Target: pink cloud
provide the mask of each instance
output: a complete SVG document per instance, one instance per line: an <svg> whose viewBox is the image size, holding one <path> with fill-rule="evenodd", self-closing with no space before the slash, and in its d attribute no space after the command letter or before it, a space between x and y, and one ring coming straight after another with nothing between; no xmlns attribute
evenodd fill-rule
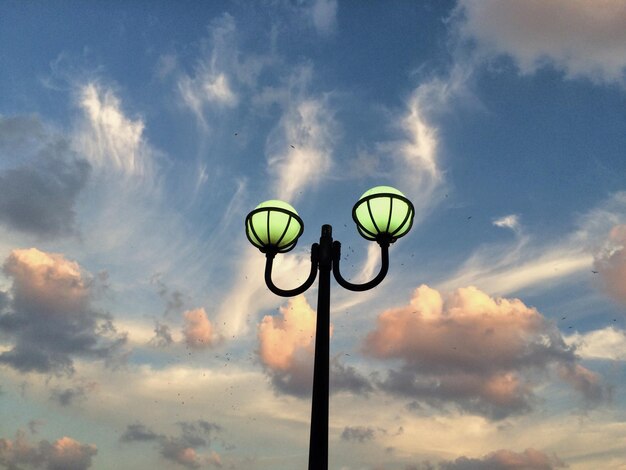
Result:
<svg viewBox="0 0 626 470"><path fill-rule="evenodd" d="M608 294L619 302L626 303L626 225L615 225L609 233L608 238L605 248L596 258L594 265L596 271L598 271Z"/></svg>
<svg viewBox="0 0 626 470"><path fill-rule="evenodd" d="M450 462L443 462L438 465L441 470L463 470L488 469L509 470L553 470L557 468L564 468L568 466L557 457L549 455L541 451L529 448L520 453L515 452L507 449L501 449L491 453L481 458L474 458L462 457Z"/></svg>
<svg viewBox="0 0 626 470"><path fill-rule="evenodd" d="M316 315L304 296L298 296L289 300L287 304L279 309L282 317L266 315L260 324L258 334L260 342L260 356L263 364L274 370L286 371L294 367L300 354L312 358L313 350L313 339L315 335L316 323Z"/></svg>
<svg viewBox="0 0 626 470"><path fill-rule="evenodd" d="M266 367L272 378L275 387L281 391L298 395L305 395L310 392L312 380L314 341L316 325L316 313L307 302L305 297L301 295L290 299L286 305L280 307L280 316L265 315L258 329L259 349L260 360Z"/></svg>
<svg viewBox="0 0 626 470"><path fill-rule="evenodd" d="M198 308L184 312L184 320L185 324L183 329L183 333L186 344L190 347L196 349L203 349L211 346L213 341L213 328L211 323L208 318L204 308Z"/></svg>
<svg viewBox="0 0 626 470"><path fill-rule="evenodd" d="M0 315L0 329L13 344L13 348L0 354L0 363L7 364L21 371L56 372L73 373L73 358L77 356L97 358L113 361L122 358L121 350L126 340L125 336L117 334L111 316L95 309L92 304L93 291L97 286L88 273L83 273L78 263L68 260L61 254L44 252L35 248L13 250L3 265L4 272L12 281L9 306L6 313Z"/></svg>
<svg viewBox="0 0 626 470"><path fill-rule="evenodd" d="M13 294L14 302L24 309L43 311L51 315L61 315L84 310L89 300L89 289L82 276L79 265L75 262L67 260L62 254L42 252L36 248L13 250L4 264L4 271L13 278Z"/></svg>
<svg viewBox="0 0 626 470"><path fill-rule="evenodd" d="M10 468L17 468L21 465L28 465L38 468L45 465L48 470L85 470L91 467L93 457L98 453L95 445L81 443L69 437L63 437L51 443L45 439L36 444L30 443L23 432L18 431L14 440L6 439L0 439L0 463Z"/></svg>
<svg viewBox="0 0 626 470"><path fill-rule="evenodd" d="M438 406L447 403L454 403L462 409L498 419L530 409L536 384L533 379L536 372L549 371L553 365L558 365L561 378L591 401L603 399L605 395L598 376L577 364L574 349L565 344L557 328L543 317L535 308L528 307L520 299L493 298L474 287L460 288L444 297L435 289L422 285L415 290L409 304L403 307L386 310L379 315L376 328L366 338L362 349L366 354L382 359L402 359L401 370L391 370L379 386L387 391Z"/></svg>
<svg viewBox="0 0 626 470"><path fill-rule="evenodd" d="M287 304L281 307L277 316L266 315L258 326L259 356L277 391L301 397L308 396L311 392L314 361L314 348L316 329L316 313L308 303L305 297L301 295L290 299ZM361 394L366 394L373 390L370 382L353 367L343 365L337 357L330 359L330 394L341 390ZM332 338L333 325L331 324L330 333Z"/></svg>

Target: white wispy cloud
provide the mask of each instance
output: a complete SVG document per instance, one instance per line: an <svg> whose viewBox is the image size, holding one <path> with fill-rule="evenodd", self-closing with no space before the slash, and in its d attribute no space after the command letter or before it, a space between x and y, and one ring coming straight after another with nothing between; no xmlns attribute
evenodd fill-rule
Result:
<svg viewBox="0 0 626 470"><path fill-rule="evenodd" d="M181 73L177 80L177 88L184 106L188 107L193 113L202 127L207 128L208 124L206 119L205 112L212 107L219 109L236 107L239 102L239 97L233 86L233 76L232 59L225 59L231 54L236 54L236 25L233 17L227 13L212 22L209 28L209 35L208 42L210 49L207 53L207 57L200 60L196 63L192 74Z"/></svg>
<svg viewBox="0 0 626 470"><path fill-rule="evenodd" d="M447 291L460 286L471 285L477 286L489 293L501 295L514 293L522 289L539 285L548 280L555 281L559 280L563 281L570 276L592 267L593 257L586 247L578 244L575 238L570 237L567 241L549 245L539 246L530 243L530 237L522 237L513 243L481 247L451 276L437 286L441 289Z"/></svg>
<svg viewBox="0 0 626 470"><path fill-rule="evenodd" d="M288 201L293 201L306 190L320 183L328 174L331 170L333 165L332 159L333 147L337 125L326 101L322 98L307 97L298 100L285 110L277 126L268 137L266 150L269 172L274 176L273 191L277 198Z"/></svg>
<svg viewBox="0 0 626 470"><path fill-rule="evenodd" d="M603 256L603 249L608 235L614 227L626 221L626 192L617 192L579 216L576 221L576 229L567 234L560 236L558 240L539 240L528 234L521 234L509 243L482 246L475 250L458 270L437 286L443 290L447 290L466 285L475 285L492 294L504 295L514 293L522 289L539 286L549 279L554 287L554 282L566 282L570 277L585 271L590 272ZM513 223L508 219L507 224ZM505 220L499 219L504 224Z"/></svg>
<svg viewBox="0 0 626 470"><path fill-rule="evenodd" d="M405 109L393 114L390 123L393 130L399 134L398 138L379 143L376 147L377 153L387 157L391 160L390 177L396 181L399 188L415 205L417 223L425 217L444 196L444 189L446 185L444 160L445 148L440 137L438 119L449 111L452 103L467 99L471 96L469 89L469 83L471 76L471 69L456 63L445 75L427 78L415 88L407 100ZM363 157L368 165L378 170L382 165L374 165L367 156Z"/></svg>
<svg viewBox="0 0 626 470"><path fill-rule="evenodd" d="M104 87L92 82L81 86L78 95L78 103L84 114L84 119L80 121L75 137L74 143L79 153L87 158L95 169L113 171L124 176L132 176L147 177L151 176L154 170L154 150L148 146L143 136L145 124L141 118L132 119L127 116L122 109L121 102L112 89Z"/></svg>

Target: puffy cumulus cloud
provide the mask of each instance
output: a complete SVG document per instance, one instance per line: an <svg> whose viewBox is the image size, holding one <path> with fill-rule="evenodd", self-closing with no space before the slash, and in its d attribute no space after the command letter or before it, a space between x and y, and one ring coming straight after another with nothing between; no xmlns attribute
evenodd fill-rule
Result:
<svg viewBox="0 0 626 470"><path fill-rule="evenodd" d="M548 321L535 309L527 306L519 299L493 298L474 287L459 288L445 298L435 289L422 285L415 290L409 305L385 311L379 315L376 329L367 336L363 348L365 353L381 359L399 359L404 362L400 370L390 370L386 378L379 383L380 387L390 393L415 399L418 407L420 402L439 407L452 402L464 411L498 419L528 411L531 407L538 378L556 367L561 377L591 403L607 398L607 392L596 375L578 364L574 348L567 345L554 325Z"/></svg>
<svg viewBox="0 0 626 470"><path fill-rule="evenodd" d="M219 425L203 420L198 420L194 422L179 422L181 432L179 436L171 436L156 433L141 423L130 424L119 440L124 443L141 442L156 442L160 453L164 459L188 468L198 468L210 466L222 467L221 457L217 452L213 451L208 455L199 454L197 449L206 447L210 447L215 438L214 434L222 429Z"/></svg>
<svg viewBox="0 0 626 470"><path fill-rule="evenodd" d="M71 469L76 470L90 468L92 457L97 454L97 448L93 445L86 445L68 437L64 437L54 442L49 446L44 446L46 455L48 455L48 461L47 468L50 470L62 470Z"/></svg>
<svg viewBox="0 0 626 470"><path fill-rule="evenodd" d="M211 346L213 342L213 328L211 323L208 318L204 308L193 309L183 313L184 323L183 334L185 342L189 347L196 349L203 349Z"/></svg>
<svg viewBox="0 0 626 470"><path fill-rule="evenodd" d="M577 353L584 359L602 359L626 361L626 331L617 329L613 327L608 327L603 329L590 331L584 334L577 333L566 338L566 343L575 345Z"/></svg>
<svg viewBox="0 0 626 470"><path fill-rule="evenodd" d="M310 393L312 381L314 341L316 325L316 315L304 296L300 295L289 300L287 304L280 308L280 316L265 315L258 328L259 352L261 361L271 374L273 385L280 391L301 396L305 396Z"/></svg>
<svg viewBox="0 0 626 470"><path fill-rule="evenodd" d="M0 185L3 189L0 195L0 222L13 229L43 237L51 237L71 234L76 231L74 206L78 195L87 182L90 171L90 165L86 160L80 159L70 147L70 141L62 136L53 134L44 128L43 124L35 117L16 116L10 117L0 116L0 154L5 162L13 162L14 164L0 170Z"/></svg>
<svg viewBox="0 0 626 470"><path fill-rule="evenodd" d="M105 88L95 83L88 83L80 88L78 101L85 118L81 122L75 137L74 145L81 154L85 155L94 168L112 172L126 176L151 176L153 169L155 151L144 141L143 134L145 125L142 119L131 119L125 115L119 99L111 89Z"/></svg>
<svg viewBox="0 0 626 470"><path fill-rule="evenodd" d="M551 470L559 468L567 468L566 464L554 455L549 455L541 451L529 448L520 453L505 449L501 449L491 453L481 458L476 458L460 457L453 461L441 462L437 465L439 470L481 470L485 469L494 470Z"/></svg>
<svg viewBox="0 0 626 470"><path fill-rule="evenodd" d="M60 373L73 373L73 357L104 359L108 362L118 359L126 339L124 335L117 334L110 315L96 311L91 304L94 285L93 280L84 276L77 263L66 259L62 254L47 253L34 248L13 250L5 262L3 268L5 274L12 279L11 298L7 311L0 318L0 329L13 344L12 348L0 354L0 362L23 372L31 371Z"/></svg>
<svg viewBox="0 0 626 470"><path fill-rule="evenodd" d="M314 186L327 176L332 168L332 155L337 125L333 115L325 99L307 97L297 99L286 108L277 126L268 137L266 148L268 167L274 178L274 191L279 199L292 201L308 187Z"/></svg>
<svg viewBox="0 0 626 470"><path fill-rule="evenodd" d="M287 304L279 308L280 316L274 316L266 315L258 326L259 349L259 355L262 362L270 376L274 387L277 391L300 397L310 396L312 384L314 360L314 342L316 327L316 313L310 306L302 294L289 300ZM330 389L331 393L346 391L365 394L373 389L371 385L354 367L342 365L336 356L330 363Z"/></svg>
<svg viewBox="0 0 626 470"><path fill-rule="evenodd" d="M595 258L594 263L594 268L600 273L600 277L607 292L613 298L622 303L626 303L626 225L621 224L613 227L610 231L604 247Z"/></svg>
<svg viewBox="0 0 626 470"><path fill-rule="evenodd" d="M98 453L95 445L83 444L69 437L63 437L51 443L45 439L36 444L31 443L23 432L18 431L14 440L0 438L0 463L11 469L17 469L24 465L35 468L44 468L48 470L85 470L91 467L93 457Z"/></svg>
<svg viewBox="0 0 626 470"><path fill-rule="evenodd" d="M567 77L585 77L597 82L613 82L624 83L626 62L626 2L610 0L555 0L547 2L538 0L516 0L503 2L496 0L461 0L457 8L461 36L474 42L480 54L488 57L507 55L514 59L522 73L532 73L544 65L549 64L563 71Z"/></svg>

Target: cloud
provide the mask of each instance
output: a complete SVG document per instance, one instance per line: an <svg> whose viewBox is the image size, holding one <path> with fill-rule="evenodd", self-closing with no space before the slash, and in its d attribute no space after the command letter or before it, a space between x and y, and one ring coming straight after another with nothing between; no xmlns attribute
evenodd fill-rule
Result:
<svg viewBox="0 0 626 470"><path fill-rule="evenodd" d="M313 24L317 32L323 36L327 36L335 32L337 24L337 0L315 0L310 11Z"/></svg>
<svg viewBox="0 0 626 470"><path fill-rule="evenodd" d="M566 338L565 341L569 344L575 345L577 353L582 359L602 359L626 361L626 332L622 330L618 330L613 327L608 327L604 329L589 331L584 334L575 334Z"/></svg>
<svg viewBox="0 0 626 470"><path fill-rule="evenodd" d="M289 299L288 303L280 308L280 316L265 315L258 328L259 354L261 361L272 380L272 384L277 391L299 397L309 397L312 389L314 358L314 342L316 327L316 314L302 295ZM374 389L368 381L354 367L342 365L336 356L329 363L330 394L345 391L360 394L366 394ZM333 328L331 324L331 336Z"/></svg>
<svg viewBox="0 0 626 470"><path fill-rule="evenodd" d="M460 0L456 12L460 36L475 43L479 57L489 58L504 55L511 56L523 74L533 73L543 66L550 65L563 72L567 78L587 78L598 83L624 83L626 62L626 4L620 1L602 0L591 2L584 0L525 1L517 0L503 2L496 0Z"/></svg>
<svg viewBox="0 0 626 470"><path fill-rule="evenodd" d="M287 106L277 126L270 134L267 140L266 149L268 168L274 179L273 187L276 198L287 201L293 201L308 188L317 185L328 175L332 168L332 155L336 132L338 127L333 115L325 99L303 97L295 100Z"/></svg>
<svg viewBox="0 0 626 470"><path fill-rule="evenodd" d="M94 389L96 385L95 383L93 383L83 386L79 386L67 388L62 390L60 389L56 389L52 390L51 396L51 400L55 401L60 405L64 407L69 406L79 401L86 400L87 392Z"/></svg>
<svg viewBox="0 0 626 470"><path fill-rule="evenodd" d="M500 295L510 294L528 288L545 285L546 281L556 282L560 280L564 282L567 278L590 268L593 262L593 257L588 251L578 232L557 244L545 246L534 246L529 244L530 238L524 235L517 237L513 244L496 245L480 247L472 254L456 273L437 286L442 290L450 290L463 285L475 285L485 291Z"/></svg>
<svg viewBox="0 0 626 470"><path fill-rule="evenodd" d="M87 182L90 172L90 165L86 160L78 158L70 147L70 142L62 136L49 133L37 118L20 116L8 117L0 117L0 154L6 154L6 161L20 162L21 164L0 170L0 185L3 189L0 195L0 221L15 230L47 238L72 234L76 232L75 223L75 206L78 195Z"/></svg>
<svg viewBox="0 0 626 470"><path fill-rule="evenodd" d="M24 465L39 468L43 467L47 470L85 470L91 467L93 457L98 453L95 445L83 444L69 437L63 437L51 443L45 439L36 444L30 443L23 432L18 431L14 440L0 438L0 463L11 469L17 469Z"/></svg>
<svg viewBox="0 0 626 470"><path fill-rule="evenodd" d="M196 349L203 349L211 346L213 342L213 328L203 307L187 311L183 313L184 321L183 335L186 344L190 347Z"/></svg>
<svg viewBox="0 0 626 470"><path fill-rule="evenodd" d="M3 265L4 272L12 281L10 310L0 317L0 328L13 343L12 349L0 353L0 362L23 372L34 371L40 372L73 373L73 359L77 357L102 359L109 362L119 359L126 339L124 335L117 334L110 315L96 311L91 305L93 285L92 281L84 276L77 263L66 259L62 254L44 252L34 248L13 250Z"/></svg>
<svg viewBox="0 0 626 470"><path fill-rule="evenodd" d="M162 324L156 320L155 324L154 331L155 334L154 337L150 339L149 344L150 344L156 347L166 347L172 344L174 340L173 339L170 328L167 324Z"/></svg>
<svg viewBox="0 0 626 470"><path fill-rule="evenodd" d="M316 315L304 296L299 296L289 299L288 303L279 309L281 316L265 315L258 328L259 348L260 360L270 373L274 387L283 392L301 396L307 396L311 393L313 366L313 353L316 324Z"/></svg>
<svg viewBox="0 0 626 470"><path fill-rule="evenodd" d="M347 366L340 363L338 357L333 357L330 363L329 389L331 394L346 391L358 395L366 395L374 390L370 381L365 377L353 366Z"/></svg>
<svg viewBox="0 0 626 470"><path fill-rule="evenodd" d="M368 440L373 440L375 436L375 430L370 427L364 427L360 426L354 427L346 426L342 432L341 437L342 440L351 441L357 441L363 443Z"/></svg>
<svg viewBox="0 0 626 470"><path fill-rule="evenodd" d="M128 425L120 440L125 443L140 442L156 442L161 456L166 460L176 463L187 468L198 468L208 466L222 467L221 456L213 450L210 455L202 455L197 452L198 448L210 447L214 438L214 434L222 429L220 425L203 420L199 420L192 422L177 422L181 429L180 436L169 436L156 433L141 423Z"/></svg>
<svg viewBox="0 0 626 470"><path fill-rule="evenodd" d="M154 441L159 439L164 436L154 432L143 424L139 423L127 425L126 431L124 433L120 438L120 442L143 442Z"/></svg>
<svg viewBox="0 0 626 470"><path fill-rule="evenodd" d="M115 94L113 90L94 83L88 83L79 88L78 103L85 117L80 123L75 135L74 146L79 153L85 156L95 169L127 177L149 177L153 175L154 157L155 153L144 140L143 133L145 125L141 118L133 119L126 116L122 109L120 100Z"/></svg>
<svg viewBox="0 0 626 470"><path fill-rule="evenodd" d="M239 97L233 88L232 79L226 70L236 69L236 59L228 59L229 55L237 56L235 39L236 29L234 18L227 13L212 22L209 28L211 49L206 60L197 63L193 75L181 74L177 81L177 87L184 105L192 111L201 125L206 128L207 124L205 114L207 109L215 108L220 109L236 107L239 101Z"/></svg>
<svg viewBox="0 0 626 470"><path fill-rule="evenodd" d="M441 165L442 148L436 118L447 110L452 100L466 95L466 84L469 75L461 66L452 68L446 77L432 77L417 86L407 100L405 109L391 121L392 128L399 134L398 138L377 144L377 153L389 159L393 177L397 180L398 186L413 203L415 207L417 221L423 218L433 207L433 202L443 195L441 191L445 180ZM368 166L373 166L366 155L365 161ZM380 169L374 167L377 177Z"/></svg>
<svg viewBox="0 0 626 470"><path fill-rule="evenodd" d="M597 374L584 367L579 364L573 364L559 364L558 371L560 377L582 395L588 404L593 405L603 402L612 396L612 389L603 387L601 381L601 377Z"/></svg>
<svg viewBox="0 0 626 470"><path fill-rule="evenodd" d="M610 231L606 242L603 248L596 256L594 262L594 270L598 271L606 291L611 297L620 302L626 304L626 224L620 224L614 226Z"/></svg>
<svg viewBox="0 0 626 470"><path fill-rule="evenodd" d="M551 470L559 468L565 468L568 466L556 456L551 456L541 451L529 448L520 453L505 449L501 449L491 453L481 458L476 458L460 457L453 461L444 462L440 462L438 466L438 470L483 470L487 469L492 470Z"/></svg>
<svg viewBox="0 0 626 470"><path fill-rule="evenodd" d="M607 238L607 233L617 226L626 224L626 192L616 192L593 208L577 217L575 230L557 240L544 243L540 240L522 232L510 243L484 245L476 249L456 273L436 285L441 291L448 291L465 285L473 285L492 294L509 295L525 289L538 288L545 288L548 280L551 287L558 283L570 282L578 275L586 272L587 278L592 270L600 271L599 264L607 262L609 267L614 264L619 267L619 257L620 243ZM619 240L619 229L614 234L615 240ZM619 287L619 274L614 277ZM607 261L615 254L615 258Z"/></svg>
<svg viewBox="0 0 626 470"><path fill-rule="evenodd" d="M154 283L157 287L158 296L166 303L166 308L164 314L166 316L171 313L177 313L183 308L185 303L184 298L184 294L180 291L176 289L173 290L164 283L161 278L161 274L156 274L151 279L151 283Z"/></svg>
<svg viewBox="0 0 626 470"><path fill-rule="evenodd" d="M461 410L497 419L529 411L533 405L536 379L556 366L562 379L568 383L588 401L596 403L607 398L607 392L596 375L578 364L574 348L566 345L557 328L543 317L536 309L527 307L520 299L492 298L474 287L459 288L445 298L435 289L422 285L415 290L408 306L386 310L379 315L376 329L367 335L363 348L365 354L382 359L403 361L400 370L391 370L378 386L392 394L415 399L416 407L421 402L437 407L454 404Z"/></svg>
<svg viewBox="0 0 626 470"><path fill-rule="evenodd" d="M519 218L518 215L513 214L506 216L493 220L493 225L498 227L510 229L515 232L519 232L520 228Z"/></svg>

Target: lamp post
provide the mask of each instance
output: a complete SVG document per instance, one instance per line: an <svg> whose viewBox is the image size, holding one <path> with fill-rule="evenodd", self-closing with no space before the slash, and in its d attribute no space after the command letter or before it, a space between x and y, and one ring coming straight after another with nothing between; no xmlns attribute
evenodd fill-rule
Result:
<svg viewBox="0 0 626 470"><path fill-rule="evenodd" d="M311 245L311 272L302 285L294 289L284 290L276 286L270 278L275 254L287 252L294 248L304 229L304 224L294 208L286 202L275 200L264 201L248 214L245 221L247 239L266 255L265 280L267 287L275 294L284 297L296 296L306 291L313 283L319 271L313 386L308 470L328 470L329 370L330 284L330 271L341 286L352 291L365 291L378 285L387 274L389 262L388 249L390 244L406 234L412 226L414 211L413 204L397 189L387 186L378 186L364 193L353 208L352 215L359 233L368 240L377 242L381 249L381 267L379 273L369 282L362 284L353 284L343 278L340 272L341 242L333 241L331 225L322 225L320 242Z"/></svg>

